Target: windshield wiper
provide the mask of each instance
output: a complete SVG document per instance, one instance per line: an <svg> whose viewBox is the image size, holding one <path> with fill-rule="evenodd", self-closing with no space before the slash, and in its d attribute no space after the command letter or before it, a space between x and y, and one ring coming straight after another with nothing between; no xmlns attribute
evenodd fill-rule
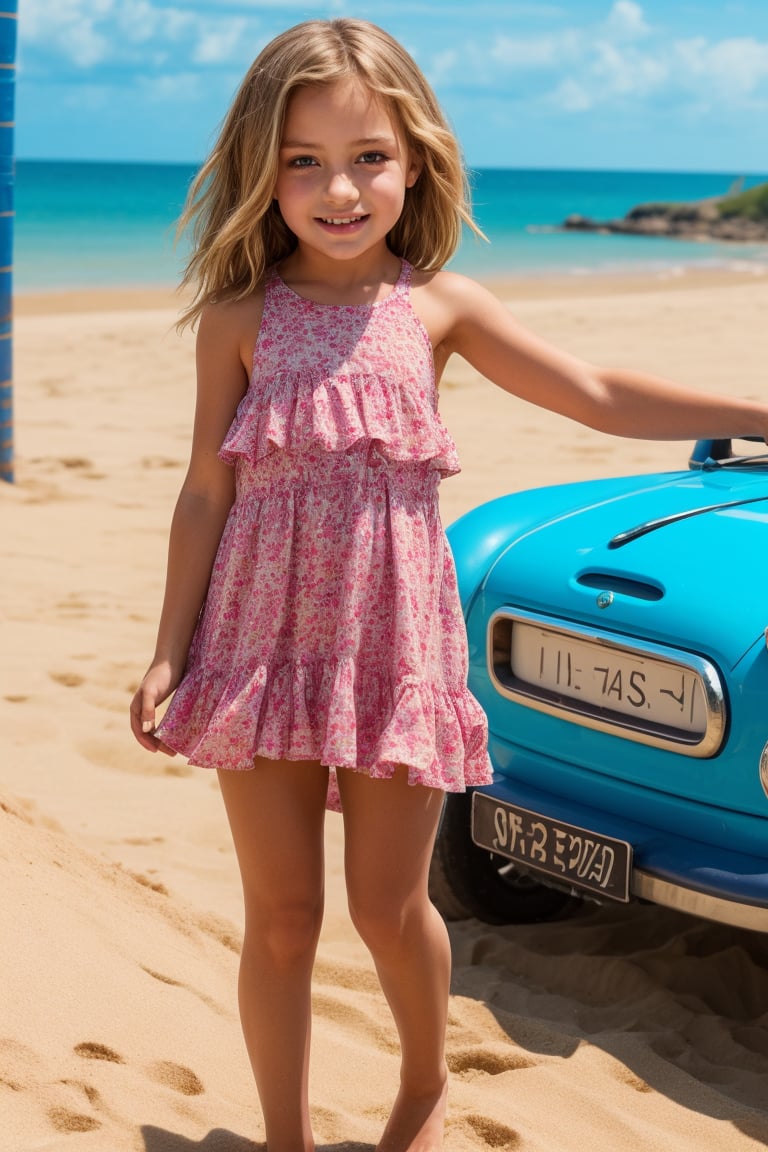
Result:
<svg viewBox="0 0 768 1152"><path fill-rule="evenodd" d="M768 496L763 496L713 504L672 514L645 522L632 528L616 534L608 543L608 549L616 549L662 527L699 515L719 510L739 507L768 500Z"/></svg>

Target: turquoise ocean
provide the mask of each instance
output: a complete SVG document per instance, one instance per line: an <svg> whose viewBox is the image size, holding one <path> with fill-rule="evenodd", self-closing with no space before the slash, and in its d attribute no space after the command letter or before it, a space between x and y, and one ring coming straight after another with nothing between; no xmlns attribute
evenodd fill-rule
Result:
<svg viewBox="0 0 768 1152"><path fill-rule="evenodd" d="M742 245L564 232L558 227L571 212L606 220L624 215L632 206L645 201L687 201L727 193L738 181L748 188L767 179L766 175L735 173L697 173L488 169L472 172L474 216L490 240L490 245L466 236L451 266L470 275L494 278L548 274L594 275L603 272L648 272L662 274L689 267L725 267L768 268L768 245ZM175 223L196 168L192 165L164 164L17 161L15 195L14 286L20 292L83 288L174 285L184 260L185 244L174 245Z"/></svg>

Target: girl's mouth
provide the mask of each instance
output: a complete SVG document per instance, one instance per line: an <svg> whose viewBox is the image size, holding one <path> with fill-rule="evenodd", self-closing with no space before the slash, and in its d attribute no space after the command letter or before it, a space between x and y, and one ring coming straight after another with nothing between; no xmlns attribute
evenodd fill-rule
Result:
<svg viewBox="0 0 768 1152"><path fill-rule="evenodd" d="M343 228L352 228L362 223L369 218L366 213L365 215L329 217L323 217L319 218L320 223L326 226L338 229Z"/></svg>

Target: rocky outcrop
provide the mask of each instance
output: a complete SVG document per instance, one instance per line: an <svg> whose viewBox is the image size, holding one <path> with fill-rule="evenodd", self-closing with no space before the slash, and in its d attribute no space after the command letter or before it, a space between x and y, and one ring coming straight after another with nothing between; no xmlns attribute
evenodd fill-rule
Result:
<svg viewBox="0 0 768 1152"><path fill-rule="evenodd" d="M620 219L600 221L578 214L569 215L561 227L566 230L676 237L692 240L716 240L740 242L757 242L768 241L768 218L754 211L755 196L748 193L738 197L728 196L686 203L646 203L638 205ZM744 208L740 208L739 201L744 201ZM760 194L760 189L754 189L754 193Z"/></svg>

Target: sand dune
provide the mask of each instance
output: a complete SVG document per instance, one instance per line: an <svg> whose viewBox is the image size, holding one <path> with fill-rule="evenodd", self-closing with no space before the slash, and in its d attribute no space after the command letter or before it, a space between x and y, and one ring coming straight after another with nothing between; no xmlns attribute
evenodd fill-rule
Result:
<svg viewBox="0 0 768 1152"><path fill-rule="evenodd" d="M168 521L186 460L193 391L193 340L173 334L174 304L158 295L147 310L130 297L22 301L16 325L18 483L0 486L2 605L0 612L0 881L4 914L0 946L0 1152L244 1152L263 1148L261 1123L237 1016L235 988L241 912L237 870L214 777L176 760L147 756L129 738L126 704L151 651L161 593ZM768 1147L768 938L649 907L584 908L573 920L497 930L472 921L451 926L455 968L448 1041L452 1082L447 1151L578 1152L741 1152ZM580 291L566 284L500 289L524 321L580 355L662 371L702 387L766 395L768 281L734 276L657 284L617 284ZM330 815L327 828L329 894L315 982L314 1121L322 1152L371 1152L398 1082L396 1037L367 955L348 922L343 891L341 821ZM443 383L443 413L460 446L465 472L442 487L445 519L504 491L562 480L684 464L689 445L614 441L518 403L455 363Z"/></svg>

